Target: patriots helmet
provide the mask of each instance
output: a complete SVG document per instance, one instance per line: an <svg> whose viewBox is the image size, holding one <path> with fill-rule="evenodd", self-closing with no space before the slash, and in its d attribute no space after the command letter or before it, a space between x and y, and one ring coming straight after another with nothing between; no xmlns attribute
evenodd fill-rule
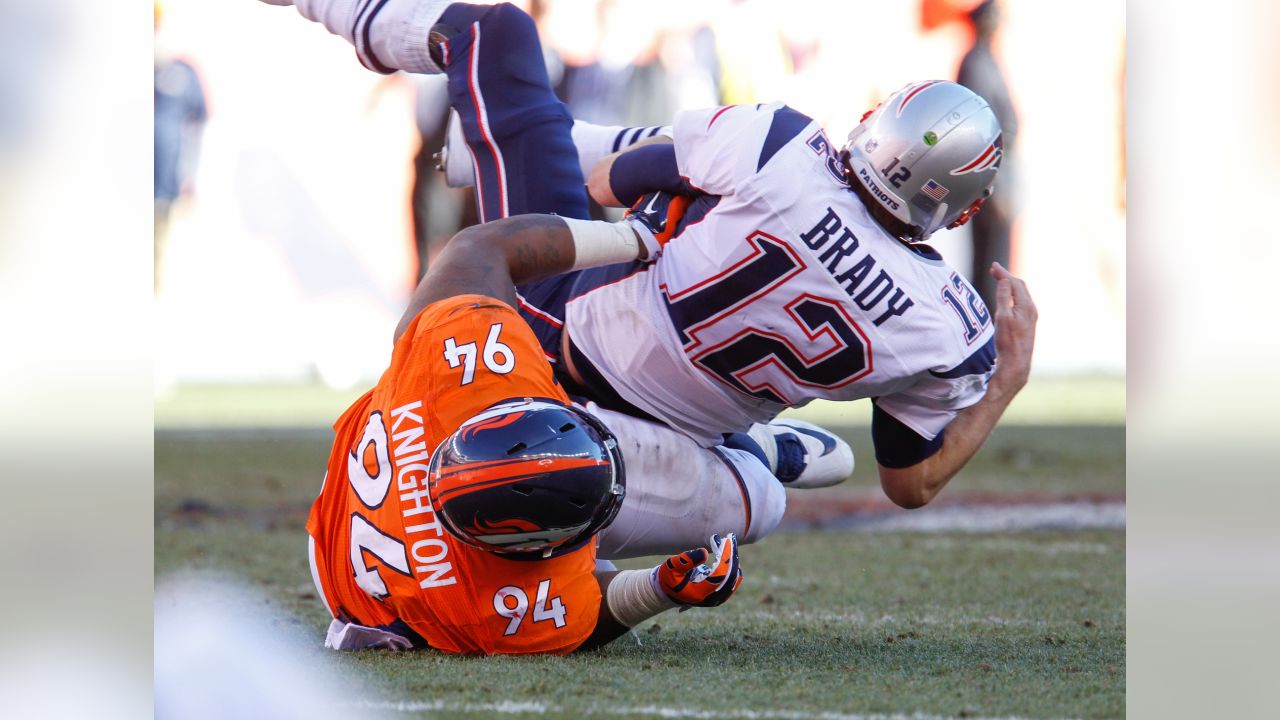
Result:
<svg viewBox="0 0 1280 720"><path fill-rule="evenodd" d="M941 227L957 227L968 221L991 193L1003 153L1001 126L986 100L955 82L933 80L910 84L896 92L862 118L841 153L851 185L883 227L906 242L921 242Z"/></svg>
<svg viewBox="0 0 1280 720"><path fill-rule="evenodd" d="M433 507L443 527L456 538L469 545L506 556L533 558L553 557L581 547L615 518L625 494L624 466L617 439L596 417L569 405L545 398L513 398L497 403L466 421L440 444L430 461L428 487Z"/></svg>

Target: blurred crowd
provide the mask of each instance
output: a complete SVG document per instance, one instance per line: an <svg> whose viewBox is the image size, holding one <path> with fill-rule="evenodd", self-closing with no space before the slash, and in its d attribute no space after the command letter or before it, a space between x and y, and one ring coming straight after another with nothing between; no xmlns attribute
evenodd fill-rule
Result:
<svg viewBox="0 0 1280 720"><path fill-rule="evenodd" d="M871 6L863 2L824 3L813 0L707 0L703 2L600 0L520 0L516 3L534 18L544 43L545 59L555 89L575 118L602 125L647 126L666 124L681 109L782 99L813 116L838 136L851 128L858 115L912 76L873 71L863 57L877 50L876 34L858 31ZM173 205L189 187L207 109L196 68L158 40L156 68L156 205L157 267L162 266L159 250ZM416 76L401 80L412 84L416 95L415 122L421 141L415 157L412 199L413 234L420 278L431 255L460 228L475 222L474 201L468 192L446 189L431 160L444 142L448 105L443 76ZM926 0L917 8L919 24L932 32L951 29L952 65L960 64L954 37L966 34L972 45L964 58L959 79L990 98L1007 126L1006 152L1011 151L1016 117L990 43L999 24L995 0ZM1012 204L1005 202L988 213L995 241L981 243L983 259L1007 261ZM156 1L156 26L159 33L166 6ZM877 26L891 13L880 13Z"/></svg>
<svg viewBox="0 0 1280 720"><path fill-rule="evenodd" d="M1123 11L1101 0L1065 16L1031 0L931 0L886 4L863 0L517 0L536 21L554 88L575 118L608 126L668 125L677 111L718 105L782 101L817 120L837 144L884 97L913 80L955 79L987 98L1004 126L1004 157L995 195L970 226L934 235L934 245L990 299L985 269L995 259L1041 285L1047 311L1060 302L1069 317L1105 319L1107 344L1082 346L1066 332L1045 328L1046 358L1064 367L1122 364L1123 306ZM162 0L157 6L155 119L157 292L172 311L227 326L221 343L211 333L171 338L175 378L294 377L304 365L342 366L347 379L378 365L372 357L313 362L308 356L341 357L360 345L322 337L336 315L389 323L433 256L459 229L477 221L471 190L447 188L433 161L446 135L448 107L444 76L378 75L358 66L349 45L289 10L247 0L213 5L196 0ZM214 267L246 276L236 306L207 307L204 275ZM1085 29L1101 52L1083 53L1070 28ZM1073 198L1070 218L1036 198ZM255 350L254 361L230 351L232 334ZM287 338L275 330L283 323L302 327L296 333L320 337ZM1082 137L1091 161L1080 163ZM1084 112L1061 113L1064 102Z"/></svg>

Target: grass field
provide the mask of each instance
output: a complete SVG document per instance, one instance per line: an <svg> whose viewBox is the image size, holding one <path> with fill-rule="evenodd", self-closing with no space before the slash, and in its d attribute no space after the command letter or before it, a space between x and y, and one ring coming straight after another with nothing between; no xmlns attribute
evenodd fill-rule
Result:
<svg viewBox="0 0 1280 720"><path fill-rule="evenodd" d="M430 654L316 653L323 661L366 686L365 706L397 716L456 717L838 718L887 716L956 717L1117 717L1125 708L1125 541L1123 529L1036 530L1019 532L876 532L809 511L851 506L876 514L898 513L879 502L866 427L858 415L825 417L851 441L862 462L853 479L840 487L791 495L795 517L767 541L743 549L746 580L738 597L718 610L665 614L601 652L578 657L461 659ZM341 394L284 388L258 393L233 391L215 408L201 399L220 395L207 387L158 404L155 448L156 582L192 570L230 574L266 596L266 603L315 646L326 623L307 570L303 522L317 489L331 436L317 417ZM996 433L978 457L926 514L972 503L1124 502L1123 389L1111 381L1089 381L1074 396L1095 399L1062 414L1029 408ZM1073 396L1068 387L1055 387L1042 397Z"/></svg>

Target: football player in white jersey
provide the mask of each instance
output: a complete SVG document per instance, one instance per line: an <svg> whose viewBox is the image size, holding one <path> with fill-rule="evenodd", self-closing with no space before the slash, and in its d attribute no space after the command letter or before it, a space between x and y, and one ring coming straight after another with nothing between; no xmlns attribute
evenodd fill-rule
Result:
<svg viewBox="0 0 1280 720"><path fill-rule="evenodd" d="M873 399L873 438L884 491L898 504L912 508L928 503L979 447L1028 375L1036 312L1024 283L997 265L991 270L1002 288L994 319L970 284L922 242L937 230L966 223L989 194L1001 159L1000 125L983 99L953 82L929 81L908 85L867 114L838 153L817 122L782 104L732 106L680 113L673 124L673 143L659 140L604 157L591 172L589 189L600 203L621 206L639 200L633 219L649 228L662 252L643 272L569 300L564 317L574 362L582 359L628 402L706 442L709 430L731 430L815 399ZM664 198L636 196L655 189L678 194L665 214L647 209ZM619 349L624 334L644 349L642 355Z"/></svg>
<svg viewBox="0 0 1280 720"><path fill-rule="evenodd" d="M908 86L867 115L838 154L817 123L782 104L714 108L677 115L671 145L659 142L664 130L575 127L549 90L531 21L509 5L483 7L432 0L297 0L299 12L353 43L363 64L379 71L447 72L485 220L538 211L585 218L581 167L591 167L591 190L598 200L623 205L653 190L630 219L649 244L649 261L578 272L522 289L522 309L568 388L618 412L601 416L619 436L633 417L658 420L713 451L750 430L754 442L734 441L780 476L798 481L838 447L839 466L813 485L852 469L852 454L833 436L811 426L768 424L780 410L817 399L874 399L873 437L883 489L898 504L913 508L927 503L978 449L1028 375L1036 314L1023 282L996 266L1000 301L993 318L967 283L922 242L938 228L962 223L977 210L995 177L1000 151L999 127L984 100L952 83L935 81ZM666 459L656 466L677 471L683 458L661 437L636 445ZM738 479L748 525L756 500ZM647 422L637 436L670 431ZM597 158L632 142L633 151ZM739 474L745 465L728 461L728 472Z"/></svg>

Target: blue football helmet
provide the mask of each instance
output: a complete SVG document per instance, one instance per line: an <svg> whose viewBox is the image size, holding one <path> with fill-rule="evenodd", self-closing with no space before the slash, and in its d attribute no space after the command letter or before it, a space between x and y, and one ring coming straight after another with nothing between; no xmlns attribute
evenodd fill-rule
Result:
<svg viewBox="0 0 1280 720"><path fill-rule="evenodd" d="M625 495L624 466L616 437L592 415L554 399L520 398L502 401L466 421L437 447L429 466L429 490L433 506L442 526L459 540L477 548L514 557L542 558L560 555L582 546L614 519Z"/></svg>

